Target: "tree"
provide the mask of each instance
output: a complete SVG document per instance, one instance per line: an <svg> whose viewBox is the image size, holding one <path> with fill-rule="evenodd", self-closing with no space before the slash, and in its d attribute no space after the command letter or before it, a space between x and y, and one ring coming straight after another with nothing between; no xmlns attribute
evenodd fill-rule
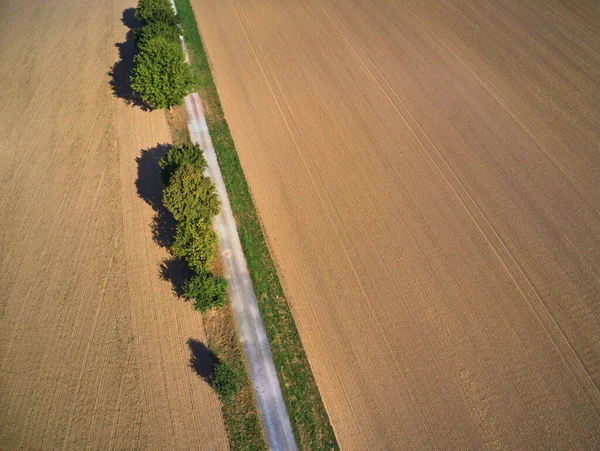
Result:
<svg viewBox="0 0 600 451"><path fill-rule="evenodd" d="M217 196L215 187L209 177L203 176L201 172L185 161L173 174L168 185L163 192L163 204L173 215L178 222L195 222L202 221L208 223L212 217L219 213L220 207L220 202Z"/></svg>
<svg viewBox="0 0 600 451"><path fill-rule="evenodd" d="M191 269L198 273L209 272L210 266L216 256L218 241L217 236L210 224L202 221L194 222L185 221L178 224L174 243L171 248L171 251L175 256L186 260Z"/></svg>
<svg viewBox="0 0 600 451"><path fill-rule="evenodd" d="M139 0L135 15L138 20L144 25L157 22L161 22L170 25L174 25L178 24L178 19L169 0Z"/></svg>
<svg viewBox="0 0 600 451"><path fill-rule="evenodd" d="M141 99L153 108L163 108L181 104L184 97L193 90L194 82L190 66L185 61L185 56L179 42L174 42L163 36L156 36L139 45L139 52L134 58L134 67L131 82L132 89L140 95Z"/></svg>
<svg viewBox="0 0 600 451"><path fill-rule="evenodd" d="M191 165L201 173L204 171L207 166L206 160L204 158L202 151L198 145L184 144L180 146L172 147L164 157L159 162L159 166L161 170L161 175L165 186L169 185L171 177L175 170L185 162Z"/></svg>
<svg viewBox="0 0 600 451"><path fill-rule="evenodd" d="M134 29L134 35L138 48L142 47L148 43L148 41L157 36L161 36L173 42L180 43L180 37L183 33L179 25L160 22L152 22L142 27Z"/></svg>
<svg viewBox="0 0 600 451"><path fill-rule="evenodd" d="M184 297L195 300L192 305L195 310L199 310L203 313L212 308L217 308L227 304L227 283L225 279L205 272L195 275L184 284L183 291Z"/></svg>
<svg viewBox="0 0 600 451"><path fill-rule="evenodd" d="M242 375L240 368L231 365L223 361L218 360L215 364L214 374L212 384L213 389L223 401L229 401L233 395L235 395L241 389Z"/></svg>

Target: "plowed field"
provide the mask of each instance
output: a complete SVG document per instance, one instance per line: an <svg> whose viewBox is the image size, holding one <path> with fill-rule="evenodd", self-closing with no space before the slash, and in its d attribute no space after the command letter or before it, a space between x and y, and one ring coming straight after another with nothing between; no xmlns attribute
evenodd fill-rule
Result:
<svg viewBox="0 0 600 451"><path fill-rule="evenodd" d="M335 432L342 448L458 448L597 448L600 444L600 15L596 2L522 1L358 1L192 0L230 127L274 257Z"/></svg>
<svg viewBox="0 0 600 451"><path fill-rule="evenodd" d="M198 351L205 339L200 315L173 295L170 283L160 278L159 265L167 253L153 241L151 226L154 210L147 202L160 193L155 157L136 161L142 151L170 141L164 112L147 113L112 95L110 69L119 59L118 42L124 53L131 52L132 43L124 44L128 29L122 22L123 12L135 1L56 1L2 1L0 7L0 84L2 88L0 122L0 449L204 449L227 448L227 439L218 401L209 386L190 368L190 346Z"/></svg>

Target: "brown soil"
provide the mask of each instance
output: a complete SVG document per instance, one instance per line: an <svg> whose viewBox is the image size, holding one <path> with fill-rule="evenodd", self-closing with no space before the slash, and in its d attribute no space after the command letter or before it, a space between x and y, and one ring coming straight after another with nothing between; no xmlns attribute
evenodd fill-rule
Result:
<svg viewBox="0 0 600 451"><path fill-rule="evenodd" d="M145 112L112 95L110 69L120 56L115 43L124 43L128 28L121 22L123 11L136 3L131 0L97 1L85 0L74 2L2 2L0 9L0 79L4 96L0 112L0 211L0 448L5 449L222 449L228 447L219 402L207 383L190 366L190 340L206 343L201 316L174 295L170 283L160 277L159 265L168 253L153 241L152 224L161 189L156 164L170 137L164 112ZM119 46L123 54L132 51L131 43ZM117 95L124 96L124 86L116 86Z"/></svg>
<svg viewBox="0 0 600 451"><path fill-rule="evenodd" d="M597 28L600 12L591 0L565 6L562 2L356 1L192 0L234 139L314 373L342 448L592 448L600 446L600 279L600 151L600 39Z"/></svg>

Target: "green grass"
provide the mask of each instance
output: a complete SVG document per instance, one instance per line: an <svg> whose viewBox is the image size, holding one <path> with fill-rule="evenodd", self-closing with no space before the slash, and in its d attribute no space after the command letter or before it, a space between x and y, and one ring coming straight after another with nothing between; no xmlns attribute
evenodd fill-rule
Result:
<svg viewBox="0 0 600 451"><path fill-rule="evenodd" d="M222 108L191 5L189 0L175 0L184 31L184 36L194 71L199 77L199 92L204 105L208 126L236 220L240 237L245 254L278 374L283 394L297 443L303 449L337 449L338 445L313 376L288 304L285 297L265 240L260 223Z"/></svg>

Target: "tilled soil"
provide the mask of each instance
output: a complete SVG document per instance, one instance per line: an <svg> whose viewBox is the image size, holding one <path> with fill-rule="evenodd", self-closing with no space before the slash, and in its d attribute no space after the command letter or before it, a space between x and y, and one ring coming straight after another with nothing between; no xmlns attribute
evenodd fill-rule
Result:
<svg viewBox="0 0 600 451"><path fill-rule="evenodd" d="M201 317L173 293L171 284L161 277L160 265L168 253L153 240L152 224L161 190L156 164L170 138L164 112L146 112L125 102L127 65L134 43L125 41L128 28L123 22L123 12L136 3L131 0L58 2L2 2L0 9L0 77L4 99L0 108L0 301L0 447L4 449L224 449L228 444L218 400L205 380L207 352L191 356L190 342L196 351L206 342ZM116 97L111 86L111 66L120 59L120 51L126 62L117 67ZM124 16L130 26L131 10Z"/></svg>
<svg viewBox="0 0 600 451"><path fill-rule="evenodd" d="M593 1L563 2L358 1L192 0L236 145L294 316L340 445L344 448L459 448L592 448L600 446L600 184L600 32L600 12Z"/></svg>

